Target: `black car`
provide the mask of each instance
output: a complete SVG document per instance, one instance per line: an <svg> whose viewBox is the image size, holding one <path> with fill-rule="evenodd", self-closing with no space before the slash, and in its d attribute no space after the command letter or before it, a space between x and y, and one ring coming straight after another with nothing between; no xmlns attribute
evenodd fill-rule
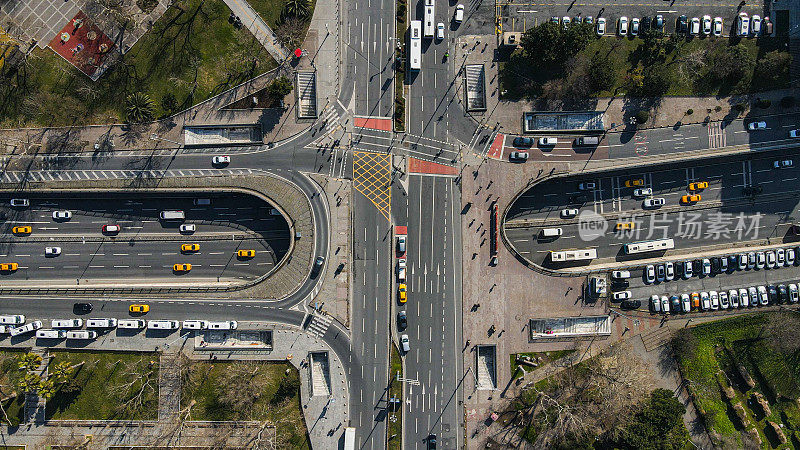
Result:
<svg viewBox="0 0 800 450"><path fill-rule="evenodd" d="M93 309L93 307L91 303L75 303L73 306L73 312L76 314L86 314L90 313Z"/></svg>
<svg viewBox="0 0 800 450"><path fill-rule="evenodd" d="M435 450L437 447L437 438L435 434L432 434L427 437L426 442L427 440L427 448L430 450Z"/></svg>
<svg viewBox="0 0 800 450"><path fill-rule="evenodd" d="M513 146L518 147L530 147L534 144L534 139L529 137L516 137L513 141Z"/></svg>
<svg viewBox="0 0 800 450"><path fill-rule="evenodd" d="M699 276L702 272L702 261L700 260L694 260L692 263L693 269L693 273L698 275L695 276Z"/></svg>
<svg viewBox="0 0 800 450"><path fill-rule="evenodd" d="M677 295L673 295L670 299L671 307L671 312L676 313L680 312L681 310L681 306L679 297Z"/></svg>
<svg viewBox="0 0 800 450"><path fill-rule="evenodd" d="M777 287L778 293L778 303L783 304L787 302L788 300L788 291L786 285L782 284Z"/></svg>
<svg viewBox="0 0 800 450"><path fill-rule="evenodd" d="M763 191L763 187L759 186L749 186L743 188L742 192L744 196L753 196L761 194Z"/></svg>
<svg viewBox="0 0 800 450"><path fill-rule="evenodd" d="M407 326L407 316L405 311L399 311L397 317L397 326L400 331L406 330Z"/></svg>
<svg viewBox="0 0 800 450"><path fill-rule="evenodd" d="M612 291L622 291L627 289L630 285L629 281L627 280L613 280L611 285Z"/></svg>
<svg viewBox="0 0 800 450"><path fill-rule="evenodd" d="M622 301L621 306L620 304L621 309L629 310L641 308L641 301L639 300L634 300L628 299L630 300L626 300Z"/></svg>
<svg viewBox="0 0 800 450"><path fill-rule="evenodd" d="M664 27L664 23L663 16L659 14L653 19L653 28L657 30L662 31Z"/></svg>
<svg viewBox="0 0 800 450"><path fill-rule="evenodd" d="M720 272L720 259L716 257L710 259L711 265L711 274L715 274Z"/></svg>
<svg viewBox="0 0 800 450"><path fill-rule="evenodd" d="M688 19L686 15L682 15L677 18L676 25L676 29L677 33L687 33L688 31Z"/></svg>
<svg viewBox="0 0 800 450"><path fill-rule="evenodd" d="M645 16L641 18L640 27L640 31L644 32L644 31L648 30L651 26L651 21L650 17L646 16Z"/></svg>
<svg viewBox="0 0 800 450"><path fill-rule="evenodd" d="M326 257L320 256L316 258L316 259L311 273L312 277L316 277L320 272L324 263Z"/></svg>
<svg viewBox="0 0 800 450"><path fill-rule="evenodd" d="M776 304L778 301L778 295L777 290L775 286L769 286L767 287L768 295L768 299L770 304Z"/></svg>

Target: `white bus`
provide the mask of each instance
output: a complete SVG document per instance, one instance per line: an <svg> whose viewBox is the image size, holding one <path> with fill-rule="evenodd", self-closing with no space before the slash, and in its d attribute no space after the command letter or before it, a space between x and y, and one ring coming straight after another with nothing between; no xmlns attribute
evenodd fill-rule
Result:
<svg viewBox="0 0 800 450"><path fill-rule="evenodd" d="M409 33L410 39L409 65L411 70L417 71L421 69L421 27L421 21L411 21Z"/></svg>
<svg viewBox="0 0 800 450"><path fill-rule="evenodd" d="M657 251L662 251L672 249L674 248L674 240L670 238L668 239L660 239L647 241L643 241L625 244L624 247L624 252L627 254L633 254Z"/></svg>
<svg viewBox="0 0 800 450"><path fill-rule="evenodd" d="M435 0L425 0L424 23L424 36L427 38L433 38L434 36L436 24L435 23Z"/></svg>
<svg viewBox="0 0 800 450"><path fill-rule="evenodd" d="M346 427L344 437L344 450L354 450L355 448L356 429L353 427Z"/></svg>
<svg viewBox="0 0 800 450"><path fill-rule="evenodd" d="M587 249L579 249L559 251L550 251L551 262L563 262L578 261L589 260L597 258L597 252L595 248L591 248Z"/></svg>

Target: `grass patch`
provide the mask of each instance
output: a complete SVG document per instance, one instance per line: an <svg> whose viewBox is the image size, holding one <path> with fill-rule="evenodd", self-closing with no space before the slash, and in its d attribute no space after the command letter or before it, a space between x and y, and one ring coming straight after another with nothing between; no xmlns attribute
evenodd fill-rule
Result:
<svg viewBox="0 0 800 450"><path fill-rule="evenodd" d="M0 399L2 399L2 406L8 419L7 421L4 417L0 417L1 422L14 426L20 424L24 419L24 396L16 386L25 373L19 369L18 362L18 358L25 352L9 350L5 350L0 353Z"/></svg>
<svg viewBox="0 0 800 450"><path fill-rule="evenodd" d="M155 353L106 352L54 352L49 367L65 361L75 368L67 382L59 384L52 398L47 401L46 415L48 419L111 420L151 420L157 418L159 355Z"/></svg>
<svg viewBox="0 0 800 450"><path fill-rule="evenodd" d="M390 411L389 415L387 436L388 442L387 446L389 450L399 450L403 448L402 435L403 393L403 383L396 380L395 375L399 373L403 377L402 360L398 348L392 343L390 365L391 365L389 374L392 378L389 390L389 398L397 397L400 401L400 405L396 411ZM392 421L391 417L395 417L396 420Z"/></svg>
<svg viewBox="0 0 800 450"><path fill-rule="evenodd" d="M155 117L165 116L195 104L275 67L275 61L244 27L237 29L227 21L231 10L220 0L177 0L121 60L109 69L97 82L93 82L49 49L35 49L24 66L0 82L0 124L4 127L27 126L56 126L119 122L125 119L126 97L135 92L143 92L155 103Z"/></svg>
<svg viewBox="0 0 800 450"><path fill-rule="evenodd" d="M183 376L183 394L181 400L181 408L186 409L192 401L197 402L191 407L190 420L211 420L215 421L242 420L268 421L277 426L278 448L309 449L310 443L301 409L299 372L293 367L284 363L253 361L245 362L194 362L189 365Z"/></svg>
<svg viewBox="0 0 800 450"><path fill-rule="evenodd" d="M526 356L534 360L538 364L537 368L543 366L551 362L562 358L575 352L574 348L573 349L562 350L545 352L526 352L509 355L511 368L511 372L513 376L512 380L522 376L522 371L517 369L521 364L527 372L536 369L531 366L517 363L517 356Z"/></svg>

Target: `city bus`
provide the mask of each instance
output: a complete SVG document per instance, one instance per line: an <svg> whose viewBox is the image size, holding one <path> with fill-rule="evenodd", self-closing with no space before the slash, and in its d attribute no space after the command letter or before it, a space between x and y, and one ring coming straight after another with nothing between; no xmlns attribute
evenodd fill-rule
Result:
<svg viewBox="0 0 800 450"><path fill-rule="evenodd" d="M633 254L674 249L674 240L670 238L668 239L661 239L628 243L624 245L624 252L627 254Z"/></svg>
<svg viewBox="0 0 800 450"><path fill-rule="evenodd" d="M344 437L344 450L355 450L356 430L354 427L346 427Z"/></svg>
<svg viewBox="0 0 800 450"><path fill-rule="evenodd" d="M597 252L595 248L590 248L586 249L578 249L558 251L550 251L550 257L552 262L559 262L582 261L591 260L597 258Z"/></svg>
<svg viewBox="0 0 800 450"><path fill-rule="evenodd" d="M433 38L434 36L436 24L435 23L435 0L425 0L424 21L424 36L427 38Z"/></svg>
<svg viewBox="0 0 800 450"><path fill-rule="evenodd" d="M417 71L421 69L421 31L422 26L421 21L411 21L409 33L410 40L409 64L411 70Z"/></svg>

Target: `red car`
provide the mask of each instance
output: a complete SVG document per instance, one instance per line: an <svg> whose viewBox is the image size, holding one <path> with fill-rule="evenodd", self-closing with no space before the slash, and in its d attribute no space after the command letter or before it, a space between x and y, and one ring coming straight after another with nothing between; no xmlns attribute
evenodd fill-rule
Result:
<svg viewBox="0 0 800 450"><path fill-rule="evenodd" d="M111 224L113 225L103 225L102 230L103 234L116 234L120 232L121 231L121 227L119 225L115 225Z"/></svg>

